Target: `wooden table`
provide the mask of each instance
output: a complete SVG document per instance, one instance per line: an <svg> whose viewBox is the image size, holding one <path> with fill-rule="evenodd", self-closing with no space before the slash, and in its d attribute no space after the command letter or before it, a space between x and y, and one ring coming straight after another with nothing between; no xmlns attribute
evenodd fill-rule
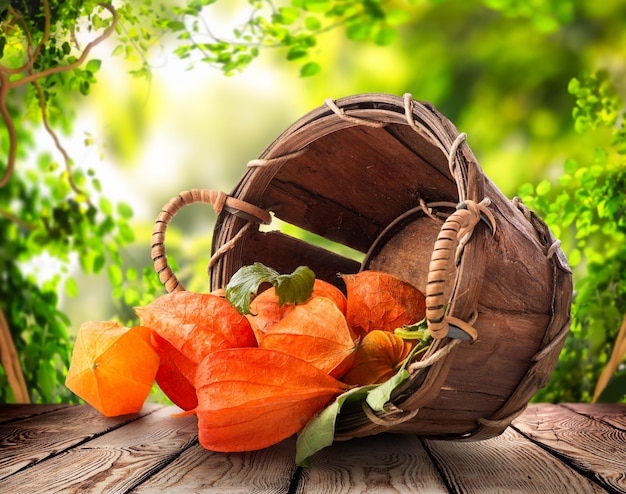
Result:
<svg viewBox="0 0 626 494"><path fill-rule="evenodd" d="M294 467L294 438L264 450L239 454L226 454L207 451L197 443L195 416L172 417L178 408L147 404L140 414L107 419L89 406L53 405L0 405L0 493L98 492L176 492L267 493L424 492L428 493L481 492L593 493L597 492L626 493L626 405L550 404L533 405L502 435L483 442L454 442L426 440L410 435L381 435L337 443L315 455L311 469Z"/></svg>

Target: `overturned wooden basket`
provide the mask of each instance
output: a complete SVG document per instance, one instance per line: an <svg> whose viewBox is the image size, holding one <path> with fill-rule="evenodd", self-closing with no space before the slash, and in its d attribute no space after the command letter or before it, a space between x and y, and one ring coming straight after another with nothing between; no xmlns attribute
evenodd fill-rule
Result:
<svg viewBox="0 0 626 494"><path fill-rule="evenodd" d="M336 440L387 432L410 433L436 438L479 440L499 435L520 414L538 389L547 383L569 329L572 281L567 260L547 226L517 199L509 201L481 170L464 136L430 104L414 101L410 95L363 94L330 101L299 119L276 139L259 158L249 162L246 172L230 195L204 190L186 191L168 202L154 226L152 255L158 275L169 292L184 289L167 263L164 241L167 224L182 206L196 202L212 203L218 213L209 268L212 291L222 288L239 268L258 261L285 274L302 265L310 266L318 277L344 288L336 273L353 273L367 268L389 272L416 286L427 295L428 323L435 340L422 360L411 364L409 382L393 395L384 413L365 409L341 411L336 426ZM259 228L272 220L270 213L284 222L360 252L365 256L358 261L280 232Z"/></svg>

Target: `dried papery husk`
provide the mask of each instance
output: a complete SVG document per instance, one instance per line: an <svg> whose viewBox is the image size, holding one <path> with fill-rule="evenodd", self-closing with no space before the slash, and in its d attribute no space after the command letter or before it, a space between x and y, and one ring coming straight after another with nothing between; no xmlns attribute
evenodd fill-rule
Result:
<svg viewBox="0 0 626 494"><path fill-rule="evenodd" d="M156 377L156 381L160 388L173 403L184 410L194 409L197 405L197 398L194 383L197 365L189 359L164 338L163 338L153 331L152 336L152 344L160 358L160 362Z"/></svg>
<svg viewBox="0 0 626 494"><path fill-rule="evenodd" d="M152 387L159 364L159 357L151 345L151 329L141 326L129 328L115 322L90 321L82 324L79 330L66 380L66 386L72 391L106 416L116 416L140 411Z"/></svg>
<svg viewBox="0 0 626 494"><path fill-rule="evenodd" d="M149 304L135 309L143 324L150 327L156 334L152 341L163 361L157 374L157 383L167 396L176 404L186 410L195 408L197 401L192 390L197 366L201 360L209 354L220 349L256 346L256 339L247 319L241 315L223 298L210 294L202 294L186 291L178 291L157 298Z"/></svg>
<svg viewBox="0 0 626 494"><path fill-rule="evenodd" d="M351 366L357 346L353 339L344 315L331 299L324 297L315 297L302 304L292 306L286 311L282 319L269 328L261 343L261 347L280 351L302 359L314 365L321 370L337 378L341 377Z"/></svg>
<svg viewBox="0 0 626 494"><path fill-rule="evenodd" d="M159 297L149 304L135 309L143 324L154 330L190 359L197 364L209 353L218 349L256 346L256 340L248 321L231 306L227 300L212 294L203 294L186 291L179 291Z"/></svg>
<svg viewBox="0 0 626 494"><path fill-rule="evenodd" d="M413 286L388 273L371 270L367 270L354 274L343 274L342 276L347 288L347 303L346 318L349 326L358 336L363 336L373 330L391 331L402 326L414 324L424 318L426 309L424 294Z"/></svg>
<svg viewBox="0 0 626 494"><path fill-rule="evenodd" d="M301 430L311 417L321 410L337 396L349 387L307 362L284 353L264 348L242 348L235 349L219 350L208 357L199 365L195 383L198 395L198 405L196 412L198 417L199 441L206 449L221 452L233 452L257 450L273 445Z"/></svg>
<svg viewBox="0 0 626 494"><path fill-rule="evenodd" d="M253 330L258 343L261 344L264 335L272 325L278 322L290 308L294 304L289 304L279 305L279 299L273 286L261 293L253 299L250 305L250 313L246 316ZM313 290L310 298L321 296L331 299L345 316L347 305L346 296L335 286L321 279L316 279L313 286Z"/></svg>
<svg viewBox="0 0 626 494"><path fill-rule="evenodd" d="M352 368L340 379L345 383L359 386L384 382L394 376L413 348L414 344L411 340L406 340L389 331L373 330L364 336L356 352Z"/></svg>

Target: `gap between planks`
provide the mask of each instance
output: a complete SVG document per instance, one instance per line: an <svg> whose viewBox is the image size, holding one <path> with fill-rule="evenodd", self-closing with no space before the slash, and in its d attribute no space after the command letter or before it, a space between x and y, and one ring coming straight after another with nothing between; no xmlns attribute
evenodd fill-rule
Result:
<svg viewBox="0 0 626 494"><path fill-rule="evenodd" d="M614 404L610 406L611 413L603 412L604 408L600 405L582 404L544 404L540 405L530 405L525 413L513 422L511 427L525 438L565 464L573 470L609 492L617 494L626 492L626 404L618 412Z"/></svg>

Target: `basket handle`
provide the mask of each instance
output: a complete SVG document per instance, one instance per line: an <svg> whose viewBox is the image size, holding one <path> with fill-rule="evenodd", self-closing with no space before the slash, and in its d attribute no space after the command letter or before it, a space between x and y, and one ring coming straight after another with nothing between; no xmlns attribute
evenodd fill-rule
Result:
<svg viewBox="0 0 626 494"><path fill-rule="evenodd" d="M476 330L468 323L458 318L445 314L447 306L444 296L444 291L449 279L448 273L453 246L456 242L455 267L459 264L464 247L470 239L476 225L482 220L487 224L493 234L495 234L496 226L495 218L488 208L491 200L485 199L479 203L471 200L466 200L459 203L456 210L445 221L441 228L434 246L429 267L426 292L426 316L428 328L432 336L437 339L445 338L452 328L458 329L467 334L458 333L455 329L456 337L475 340L477 336Z"/></svg>
<svg viewBox="0 0 626 494"><path fill-rule="evenodd" d="M271 223L271 215L263 209L241 200L230 196L223 192L204 189L193 189L181 193L170 200L162 209L155 221L152 234L151 257L154 264L154 268L158 275L161 282L169 293L184 290L183 286L179 281L169 265L165 251L165 236L168 225L182 207L196 203L211 204L218 215L224 210L249 222L267 224Z"/></svg>

